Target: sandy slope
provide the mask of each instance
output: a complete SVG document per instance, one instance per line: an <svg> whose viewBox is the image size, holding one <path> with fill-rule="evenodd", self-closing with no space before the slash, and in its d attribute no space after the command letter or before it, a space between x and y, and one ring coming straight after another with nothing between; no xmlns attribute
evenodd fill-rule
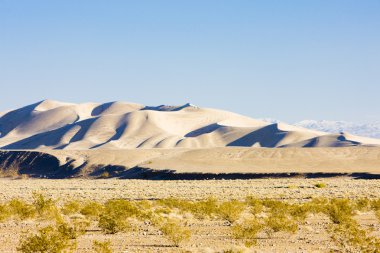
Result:
<svg viewBox="0 0 380 253"><path fill-rule="evenodd" d="M281 123L275 124L257 120L233 113L215 109L201 108L188 104L180 106L163 106L151 107L138 104L121 102L114 102L102 104L94 103L75 104L46 100L34 104L0 114L0 148L7 149L69 149L73 150L94 149L158 148L171 148L175 147L190 148L202 148L231 146L254 147L333 147L367 145L380 145L380 140L365 138L343 134L334 135L293 126Z"/></svg>
<svg viewBox="0 0 380 253"><path fill-rule="evenodd" d="M0 167L7 169L17 168L22 173L39 177L44 176L54 178L81 177L99 177L103 172L108 171L110 177L131 178L146 178L163 179L167 178L188 179L216 177L220 174L221 178L246 178L257 177L257 174L267 174L271 175L292 173L308 175L322 173L333 173L337 174L350 173L366 174L367 173L380 175L380 148L370 147L316 148L311 149L297 148L276 149L262 148L225 147L223 148L190 149L173 148L169 149L83 150L60 150L28 151L0 151ZM222 175L232 175L236 173L236 177Z"/></svg>

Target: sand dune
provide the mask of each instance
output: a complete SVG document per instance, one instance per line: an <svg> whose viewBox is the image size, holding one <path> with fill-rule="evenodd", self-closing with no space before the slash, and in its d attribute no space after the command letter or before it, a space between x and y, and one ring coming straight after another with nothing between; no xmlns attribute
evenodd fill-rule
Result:
<svg viewBox="0 0 380 253"><path fill-rule="evenodd" d="M162 179L175 177L180 178L185 174L189 176L184 179L215 177L221 174L233 176L234 173L237 178L253 178L258 175L295 174L314 174L323 173L344 174L379 174L380 162L380 148L368 147L313 148L309 149L291 148L276 149L268 148L221 147L222 148L190 149L174 148L170 149L126 149L110 150L104 149L100 150L56 150L34 151L0 151L0 168L11 170L15 168L21 173L39 177L44 176L53 178L82 177L99 177L104 171L108 171L111 177L128 178L157 178Z"/></svg>
<svg viewBox="0 0 380 253"><path fill-rule="evenodd" d="M270 123L254 119L237 114L220 110L205 108L200 108L191 104L187 104L180 106L146 106L139 104L122 102L73 104L49 100L45 100L40 102L0 114L0 149L76 149L80 150L91 149L120 149L143 148L206 148L231 146L250 147L331 147L373 145L380 145L380 140L354 136L347 134L330 134L280 123Z"/></svg>

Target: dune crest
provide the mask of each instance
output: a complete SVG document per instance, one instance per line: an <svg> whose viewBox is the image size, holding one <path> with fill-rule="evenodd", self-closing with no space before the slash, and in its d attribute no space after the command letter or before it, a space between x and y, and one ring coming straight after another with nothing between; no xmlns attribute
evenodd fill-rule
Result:
<svg viewBox="0 0 380 253"><path fill-rule="evenodd" d="M189 103L178 106L161 105L157 106L145 106L140 104L123 102L95 103L74 104L50 100L46 100L17 109L0 113L0 149L125 149L140 148L205 148L233 146L250 147L336 147L380 145L380 140L360 137L347 134L332 134L289 125L282 123L273 123L257 120L227 111L198 107Z"/></svg>

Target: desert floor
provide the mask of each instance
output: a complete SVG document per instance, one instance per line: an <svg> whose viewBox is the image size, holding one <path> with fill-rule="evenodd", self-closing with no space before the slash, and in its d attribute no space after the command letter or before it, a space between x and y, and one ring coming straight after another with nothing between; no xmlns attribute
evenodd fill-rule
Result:
<svg viewBox="0 0 380 253"><path fill-rule="evenodd" d="M380 198L380 180L355 179L346 177L308 179L300 178L239 180L166 181L101 179L97 180L69 179L56 180L48 179L0 179L0 202L5 202L15 198L20 198L30 202L34 191L55 199L62 203L69 200L92 200L104 202L110 199L145 200L153 201L159 199L172 197L193 200L205 199L211 196L221 200L229 200L234 199L243 200L250 195L259 198L267 198L286 201L292 203L301 203L317 197L358 199L364 197L373 199ZM94 226L78 239L77 252L92 252L92 241L111 239L113 252L224 252L225 250L244 247L242 242L230 236L230 225L224 221L206 220L201 220L189 218L188 226L192 233L191 240L176 248L155 228L144 222L136 222L137 229L112 235L104 234ZM305 223L301 224L295 234L279 233L269 239L265 234L259 234L256 246L250 249L244 249L248 252L329 252L333 250L337 253L341 250L332 240L328 231L331 221L323 215L309 215ZM43 226L44 222L36 220L8 220L0 223L0 252L15 252L20 238L25 231L35 231L37 227ZM374 236L380 236L380 225L375 215L372 211L356 213L355 218L363 228L371 229ZM326 184L324 188L315 187L317 183Z"/></svg>

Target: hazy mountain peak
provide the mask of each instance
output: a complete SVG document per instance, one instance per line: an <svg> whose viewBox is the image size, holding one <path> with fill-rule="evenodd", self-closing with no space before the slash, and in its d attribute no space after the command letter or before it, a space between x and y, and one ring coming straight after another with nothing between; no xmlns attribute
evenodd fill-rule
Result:
<svg viewBox="0 0 380 253"><path fill-rule="evenodd" d="M380 138L380 122L364 123L357 123L345 121L318 120L304 120L294 124L298 126L316 130L321 131L332 133L345 132L356 135L374 138Z"/></svg>

